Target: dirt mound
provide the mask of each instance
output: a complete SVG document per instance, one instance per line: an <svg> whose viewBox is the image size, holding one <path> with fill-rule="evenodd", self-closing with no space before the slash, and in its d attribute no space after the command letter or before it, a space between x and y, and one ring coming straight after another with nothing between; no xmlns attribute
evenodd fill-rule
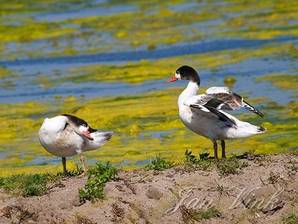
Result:
<svg viewBox="0 0 298 224"><path fill-rule="evenodd" d="M0 223L80 223L84 224L103 223L230 223L279 223L286 222L292 218L297 220L298 206L297 155L276 155L256 158L251 160L246 160L248 166L242 169L239 173L226 176L219 175L218 170L204 171L189 167L174 167L164 171L140 170L125 172L119 172L119 180L107 183L105 187L105 199L94 202L87 202L82 204L79 200L78 189L84 186L87 177L78 177L64 178L45 195L25 198L9 196L5 192L0 193Z"/></svg>

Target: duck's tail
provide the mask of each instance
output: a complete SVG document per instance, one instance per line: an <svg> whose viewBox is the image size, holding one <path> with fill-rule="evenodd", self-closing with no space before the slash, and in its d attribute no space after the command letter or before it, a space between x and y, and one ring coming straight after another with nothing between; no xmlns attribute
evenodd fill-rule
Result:
<svg viewBox="0 0 298 224"><path fill-rule="evenodd" d="M90 134L93 139L93 140L88 141L86 149L94 149L102 146L108 141L111 139L114 133L111 131L105 132L95 131Z"/></svg>
<svg viewBox="0 0 298 224"><path fill-rule="evenodd" d="M240 122L242 123L238 123L236 128L235 129L231 128L228 133L228 134L230 138L240 138L247 137L258 134L262 134L266 132L266 129L260 126L256 126L251 124L247 122Z"/></svg>

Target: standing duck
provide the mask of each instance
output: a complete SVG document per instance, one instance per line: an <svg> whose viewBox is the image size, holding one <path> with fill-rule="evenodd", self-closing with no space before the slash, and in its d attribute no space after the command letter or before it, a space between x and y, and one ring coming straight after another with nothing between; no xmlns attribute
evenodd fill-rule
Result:
<svg viewBox="0 0 298 224"><path fill-rule="evenodd" d="M84 172L87 172L87 167L83 153L83 152L97 149L103 145L112 138L113 132L101 132L94 129L89 126L87 122L75 116L67 114L61 114L63 115L56 116L52 118L46 118L43 123L39 131L39 139L42 146L50 153L57 156L62 157L63 171L67 174L66 163L66 157L72 156L78 154L80 155L80 158Z"/></svg>
<svg viewBox="0 0 298 224"><path fill-rule="evenodd" d="M226 158L225 149L225 140L230 139L248 137L257 134L265 133L265 128L253 125L247 122L243 122L222 110L236 110L242 108L244 108L255 113L263 118L263 114L258 110L247 102L239 95L230 91L228 87L212 87L206 90L206 93L198 95L197 94L200 84L200 78L196 70L189 66L185 65L176 70L175 75L168 82L173 82L179 80L188 80L189 82L187 86L180 95L178 99L179 115L185 126L194 132L209 139L213 142L214 157L217 161L218 157L218 148L217 141L221 141L222 154L222 158Z"/></svg>

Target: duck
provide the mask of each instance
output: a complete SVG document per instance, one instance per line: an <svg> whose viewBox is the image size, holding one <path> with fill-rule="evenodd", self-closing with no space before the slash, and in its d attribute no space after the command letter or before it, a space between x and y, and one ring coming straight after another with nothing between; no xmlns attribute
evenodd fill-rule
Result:
<svg viewBox="0 0 298 224"><path fill-rule="evenodd" d="M207 89L205 93L197 95L200 85L200 77L197 71L189 65L183 65L177 69L174 75L167 82L174 82L180 80L187 80L188 82L187 86L178 97L179 116L183 124L189 129L195 133L211 140L213 144L214 158L218 161L218 142L221 142L222 158L226 158L226 154L225 150L226 146L225 141L229 139L243 138L259 134L265 133L266 129L260 126L256 126L250 123L238 119L227 112L228 111L238 110L243 108L256 114L263 118L263 113L250 104L238 94L233 92L227 87L211 87Z"/></svg>
<svg viewBox="0 0 298 224"><path fill-rule="evenodd" d="M102 132L97 130L90 127L86 121L73 115L67 114L62 114L51 118L45 118L39 130L38 134L40 143L45 149L45 150L54 155L62 158L63 172L67 175L66 161L66 157L70 157L79 154L81 163L82 163L83 173L87 173L88 167L85 161L84 152L97 149L102 146L108 141L112 138L113 133L112 131Z"/></svg>

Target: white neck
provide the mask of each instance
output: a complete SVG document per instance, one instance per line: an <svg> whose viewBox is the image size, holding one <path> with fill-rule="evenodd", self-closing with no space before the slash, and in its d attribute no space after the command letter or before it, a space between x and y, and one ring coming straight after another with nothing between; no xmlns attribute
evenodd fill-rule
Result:
<svg viewBox="0 0 298 224"><path fill-rule="evenodd" d="M199 89L198 83L191 81L190 80L187 86L184 90L180 95L178 99L178 105L179 107L183 105L185 100L190 97L196 95Z"/></svg>

